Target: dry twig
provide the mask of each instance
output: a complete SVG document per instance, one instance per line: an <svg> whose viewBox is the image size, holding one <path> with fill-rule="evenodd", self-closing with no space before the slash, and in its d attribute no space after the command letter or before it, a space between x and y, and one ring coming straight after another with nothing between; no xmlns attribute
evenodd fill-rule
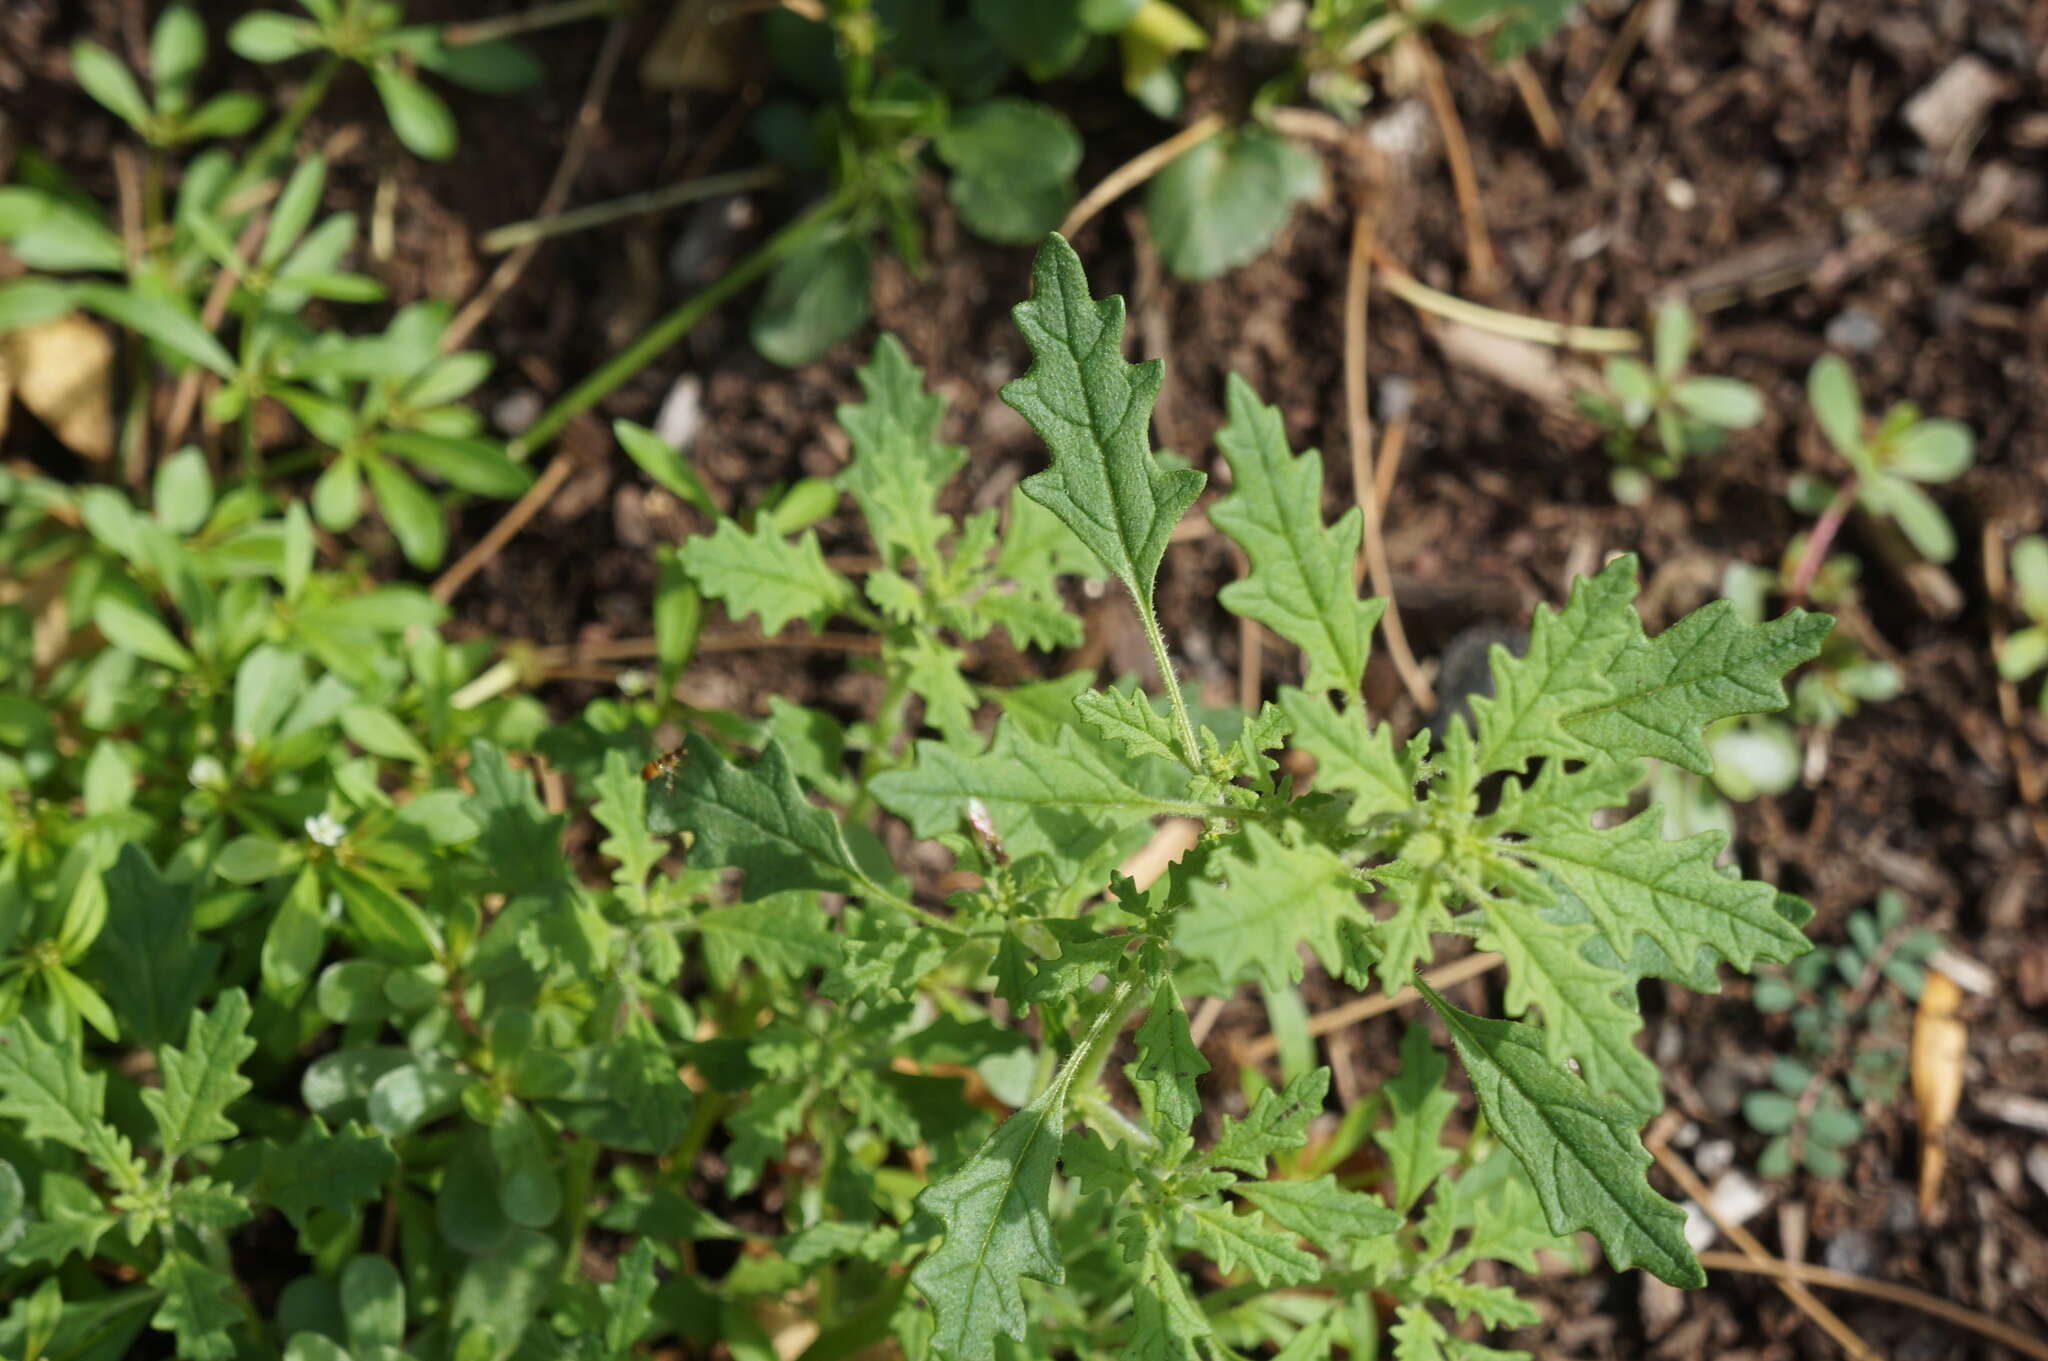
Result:
<svg viewBox="0 0 2048 1361"><path fill-rule="evenodd" d="M1420 999L1421 993L1411 985L1391 995L1381 993L1359 999L1312 1017L1306 1029L1311 1037L1321 1036L1362 1022ZM1424 981L1440 991L1486 973L1501 963L1504 957L1496 953L1482 952L1467 956L1424 974ZM1241 1060L1248 1063L1262 1062L1277 1052L1278 1040L1269 1034L1251 1042L1240 1052Z"/></svg>
<svg viewBox="0 0 2048 1361"><path fill-rule="evenodd" d="M1629 58L1645 32L1657 0L1637 0L1616 37L1607 50L1600 65L1574 110L1574 119L1582 123L1591 119L1613 93Z"/></svg>
<svg viewBox="0 0 2048 1361"><path fill-rule="evenodd" d="M624 52L630 25L622 15L613 19L594 67L562 157L542 201L538 216L546 218L560 213L581 167L600 119L602 107ZM500 262L482 288L468 301L444 333L441 344L443 352L455 352L520 277L540 244L536 237Z"/></svg>
<svg viewBox="0 0 2048 1361"><path fill-rule="evenodd" d="M1469 143L1437 54L1426 38L1416 31L1409 39L1418 57L1426 97L1441 131L1464 233L1466 260L1473 288L1484 295L1496 291L1499 280L1498 263L1489 239Z"/></svg>
<svg viewBox="0 0 2048 1361"><path fill-rule="evenodd" d="M1776 1261L1741 1224L1728 1220L1716 1206L1709 1189L1685 1161L1670 1150L1660 1134L1646 1141L1647 1150L1725 1236L1737 1244L1744 1256L1769 1275L1768 1264ZM1880 1356L1794 1276L1780 1275L1775 1278L1782 1292L1856 1361L1881 1361Z"/></svg>
<svg viewBox="0 0 2048 1361"><path fill-rule="evenodd" d="M435 581L431 589L434 599L445 604L513 538L541 509L573 471L574 459L566 450L559 450L539 477L482 540L477 543Z"/></svg>
<svg viewBox="0 0 2048 1361"><path fill-rule="evenodd" d="M1701 1264L1711 1269L1753 1273L1849 1291L1918 1310L1974 1332L2039 1361L2048 1361L2048 1342L1981 1313L1911 1287L1877 1280L1820 1266L1768 1257L1761 1260L1736 1253L1709 1251L1698 1254Z"/></svg>
<svg viewBox="0 0 2048 1361"><path fill-rule="evenodd" d="M1089 220L1127 191L1148 179L1181 154L1223 130L1228 122L1221 113L1211 112L1179 132L1132 158L1106 176L1075 205L1060 226L1060 234L1070 238Z"/></svg>
<svg viewBox="0 0 2048 1361"><path fill-rule="evenodd" d="M1367 403L1366 340L1368 295L1373 237L1371 216L1361 200L1355 210L1345 298L1345 348L1344 369L1348 434L1352 458L1354 494L1363 516L1363 554L1375 593L1388 601L1382 623L1391 657L1407 691L1425 713L1436 707L1433 692L1409 648L1391 586L1391 571L1385 552L1374 468L1371 426Z"/></svg>

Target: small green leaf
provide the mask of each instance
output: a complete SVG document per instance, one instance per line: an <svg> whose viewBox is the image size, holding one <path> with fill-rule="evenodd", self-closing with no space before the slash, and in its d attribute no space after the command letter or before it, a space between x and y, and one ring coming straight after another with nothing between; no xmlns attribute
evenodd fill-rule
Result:
<svg viewBox="0 0 2048 1361"><path fill-rule="evenodd" d="M1953 559L1957 546L1955 531L1946 515L1932 499L1916 485L1901 478L1882 474L1866 478L1859 490L1859 499L1866 509L1891 517L1919 553L1931 562L1946 563Z"/></svg>
<svg viewBox="0 0 2048 1361"><path fill-rule="evenodd" d="M1888 471L1918 482L1945 482L1958 476L1970 467L1974 459L1974 438L1968 427L1954 420L1938 419L1917 422L1892 444L1888 461Z"/></svg>
<svg viewBox="0 0 2048 1361"><path fill-rule="evenodd" d="M260 97L246 92L234 91L219 94L207 100L182 121L182 135L188 139L231 138L246 134L260 122L267 111L267 106Z"/></svg>
<svg viewBox="0 0 2048 1361"><path fill-rule="evenodd" d="M1752 386L1738 380L1720 377L1697 377L1680 382L1673 392L1673 400L1693 419L1724 429L1734 430L1753 428L1762 418L1764 409L1761 394Z"/></svg>
<svg viewBox="0 0 2048 1361"><path fill-rule="evenodd" d="M1797 1111L1796 1099L1778 1092L1757 1090L1748 1093L1743 1097L1742 1107L1745 1120L1758 1132L1766 1134L1781 1134L1790 1129Z"/></svg>
<svg viewBox="0 0 2048 1361"><path fill-rule="evenodd" d="M1171 976L1161 979L1146 1017L1137 1030L1138 1059L1124 1069L1132 1082L1151 1084L1151 1106L1156 1109L1167 1133L1186 1134L1200 1110L1195 1081L1211 1067L1192 1042L1188 1016Z"/></svg>
<svg viewBox="0 0 2048 1361"><path fill-rule="evenodd" d="M380 65L371 68L371 75L394 133L407 149L428 160L445 160L454 153L458 136L453 115L440 97L394 67Z"/></svg>
<svg viewBox="0 0 2048 1361"><path fill-rule="evenodd" d="M1267 1227L1259 1215L1238 1215L1224 1206L1197 1204L1182 1207L1183 1217L1192 1227L1195 1244L1226 1273L1233 1273L1243 1266L1261 1286L1300 1284L1321 1275L1321 1264L1316 1257L1299 1247L1292 1236Z"/></svg>
<svg viewBox="0 0 2048 1361"><path fill-rule="evenodd" d="M1278 410L1260 403L1248 384L1234 373L1227 382L1228 420L1216 440L1233 474L1232 490L1209 509L1212 523L1245 550L1252 569L1246 577L1223 587L1218 600L1233 613L1262 622L1302 649L1308 663L1305 690L1334 690L1347 697L1356 695L1362 683L1372 629L1384 608L1383 600L1358 600L1353 574L1361 530L1360 512L1354 507L1328 528L1321 521L1322 463L1315 450L1292 456Z"/></svg>
<svg viewBox="0 0 2048 1361"><path fill-rule="evenodd" d="M1085 723L1105 741L1120 744L1129 757L1155 757L1176 764L1180 762L1170 721L1155 710L1143 693L1134 687L1131 691L1086 691L1075 698L1074 705Z"/></svg>
<svg viewBox="0 0 2048 1361"><path fill-rule="evenodd" d="M912 765L878 776L868 785L884 807L911 822L916 835L930 839L963 827L971 800L980 799L1013 857L1048 854L1067 864L1077 864L1130 828L1160 813L1201 816L1206 807L1174 797L1170 790L1185 786L1185 776L1157 763L1137 764L1083 740L1073 728L1062 728L1050 742L1032 736L1013 719L1003 721L987 754L969 755L936 742L919 742Z"/></svg>
<svg viewBox="0 0 2048 1361"><path fill-rule="evenodd" d="M791 889L845 891L864 882L835 816L805 799L778 745L771 741L751 768L734 765L700 736L688 736L684 760L671 782L665 777L653 785L649 805L649 830L662 837L686 830L693 835L692 862L698 866L739 868L746 874L745 895L750 902Z"/></svg>
<svg viewBox="0 0 2048 1361"><path fill-rule="evenodd" d="M1227 982L1255 974L1270 989L1284 988L1300 980L1304 969L1299 947L1309 945L1332 973L1342 968L1339 928L1344 922L1369 923L1349 868L1338 854L1316 842L1291 847L1255 822L1211 860L1211 876L1194 884L1190 906L1177 917L1174 944L1189 956L1210 962Z"/></svg>
<svg viewBox="0 0 2048 1361"><path fill-rule="evenodd" d="M174 1039L204 994L221 953L219 944L200 940L195 933L189 885L167 883L140 847L129 844L106 874L107 920L93 946L93 961L132 1040L153 1048Z"/></svg>
<svg viewBox="0 0 2048 1361"><path fill-rule="evenodd" d="M1358 1240L1393 1233L1403 1225L1403 1217L1372 1196L1339 1188L1333 1175L1325 1175L1310 1181L1261 1181L1240 1183L1232 1189L1280 1224L1339 1258Z"/></svg>
<svg viewBox="0 0 2048 1361"><path fill-rule="evenodd" d="M1297 1149L1306 1142L1309 1124L1321 1113L1330 1082L1330 1069L1320 1066L1291 1080L1280 1093L1268 1088L1260 1093L1250 1112L1241 1121L1225 1115L1219 1136L1207 1159L1215 1166L1234 1169L1256 1179L1265 1178L1268 1157L1275 1153Z"/></svg>
<svg viewBox="0 0 2048 1361"><path fill-rule="evenodd" d="M102 46L82 39L73 46L71 54L74 77L88 95L139 131L151 122L151 111L133 75L125 64Z"/></svg>
<svg viewBox="0 0 2048 1361"><path fill-rule="evenodd" d="M1181 154L1154 176L1146 194L1147 217L1162 260L1176 276L1191 280L1213 279L1263 254L1298 203L1322 190L1320 161L1310 152L1257 126L1249 125L1212 137Z"/></svg>
<svg viewBox="0 0 2048 1361"><path fill-rule="evenodd" d="M381 512L410 563L431 570L442 562L446 545L446 525L441 506L416 480L389 459L373 455L363 459Z"/></svg>
<svg viewBox="0 0 2048 1361"><path fill-rule="evenodd" d="M1028 245L1041 239L1059 225L1074 202L1075 190L1069 181L1045 185L1019 185L958 172L948 183L948 196L966 227L986 240L1009 245Z"/></svg>
<svg viewBox="0 0 2048 1361"><path fill-rule="evenodd" d="M74 285L73 295L78 303L206 368L224 378L233 379L237 367L231 355L199 320L178 303L104 283L91 282Z"/></svg>
<svg viewBox="0 0 2048 1361"><path fill-rule="evenodd" d="M836 235L812 241L786 257L771 274L750 323L750 334L757 351L770 361L790 368L807 364L863 325L870 317L869 249L865 241L854 235Z"/></svg>
<svg viewBox="0 0 2048 1361"><path fill-rule="evenodd" d="M1747 972L1759 958L1782 963L1811 948L1803 931L1776 909L1776 891L1766 884L1725 877L1713 866L1727 838L1712 831L1674 842L1663 839L1663 809L1654 806L1619 826L1602 830L1562 827L1531 836L1513 850L1556 874L1585 905L1617 954L1624 960L1634 957L1637 935L1647 936L1667 957L1660 976L1670 967L1685 971L1703 948Z"/></svg>
<svg viewBox="0 0 2048 1361"><path fill-rule="evenodd" d="M1401 1043L1401 1066L1396 1076L1383 1087L1392 1117L1388 1127L1375 1131L1372 1137L1386 1155L1394 1178L1393 1203L1402 1212L1414 1204L1443 1171L1456 1164L1458 1153L1441 1142L1442 1127L1456 1108L1457 1098L1444 1084L1449 1062L1435 1047L1424 1024L1419 1019L1408 1024Z"/></svg>
<svg viewBox="0 0 2048 1361"><path fill-rule="evenodd" d="M1864 1123L1856 1113L1842 1107L1823 1103L1813 1110L1806 1127L1807 1139L1825 1148L1840 1149L1852 1144L1862 1137Z"/></svg>
<svg viewBox="0 0 2048 1361"><path fill-rule="evenodd" d="M840 405L836 414L851 443L854 457L836 481L859 505L871 532L892 566L906 553L927 573L941 570L940 542L953 531L953 520L934 509L940 491L965 462L965 450L937 438L945 407L944 398L926 391L923 372L912 364L896 337L883 335L869 363L856 371L866 399L861 403Z"/></svg>
<svg viewBox="0 0 2048 1361"><path fill-rule="evenodd" d="M382 1194L386 1181L398 1170L398 1161L387 1140L352 1125L332 1135L317 1116L302 1123L298 1139L290 1144L265 1142L261 1173L251 1193L281 1211L296 1229L303 1231L314 1210L345 1212Z"/></svg>
<svg viewBox="0 0 2048 1361"><path fill-rule="evenodd" d="M238 988L222 994L208 1014L193 1012L184 1049L160 1047L157 1058L164 1077L162 1088L144 1088L141 1099L155 1118L166 1155L179 1157L200 1145L232 1139L239 1128L224 1116L229 1105L253 1087L239 1072L240 1064L255 1052L256 1041L246 1033L251 1011L245 994Z"/></svg>
<svg viewBox="0 0 2048 1361"><path fill-rule="evenodd" d="M112 644L123 650L177 671L190 672L197 669L197 661L160 620L119 596L103 594L93 604L93 623Z"/></svg>
<svg viewBox="0 0 2048 1361"><path fill-rule="evenodd" d="M164 10L151 31L149 50L149 74L160 96L170 93L182 99L204 61L207 44L204 24L196 11L186 4L173 4Z"/></svg>
<svg viewBox="0 0 2048 1361"><path fill-rule="evenodd" d="M317 48L322 40L318 28L307 20L270 11L259 11L241 16L230 29L227 40L230 49L246 60L259 63L272 63L290 59Z"/></svg>
<svg viewBox="0 0 2048 1361"><path fill-rule="evenodd" d="M157 1328L177 1335L177 1356L195 1361L231 1361L237 1350L231 1331L245 1318L234 1298L236 1283L232 1277L175 1246L167 1252L147 1280L163 1297L150 1323Z"/></svg>
<svg viewBox="0 0 2048 1361"><path fill-rule="evenodd" d="M940 159L956 172L1025 190L1065 183L1079 166L1082 153L1081 139L1069 120L1045 103L1004 95L956 111L932 144Z"/></svg>
<svg viewBox="0 0 2048 1361"><path fill-rule="evenodd" d="M1645 637L1631 607L1625 611L1629 640L1600 675L1609 693L1563 717L1564 731L1616 759L1644 756L1665 760L1701 775L1709 773L1713 764L1701 730L1724 717L1781 710L1789 703L1780 677L1816 655L1834 620L1829 616L1796 609L1759 627L1745 621L1733 601L1717 600L1691 613L1654 638Z"/></svg>
<svg viewBox="0 0 2048 1361"><path fill-rule="evenodd" d="M154 481L152 508L159 523L172 535L190 535L205 523L214 503L214 485L204 454L195 446L187 446L161 461Z"/></svg>
<svg viewBox="0 0 2048 1361"><path fill-rule="evenodd" d="M399 1348L403 1344L406 1318L404 1285L397 1270L387 1258L363 1254L352 1257L341 1270L338 1286L339 1303L349 1344L353 1349L366 1354L378 1348Z"/></svg>
<svg viewBox="0 0 2048 1361"><path fill-rule="evenodd" d="M1665 383L1670 383L1682 373L1695 343L1696 331L1695 319L1690 308L1683 301L1669 300L1658 306L1654 316L1653 353L1656 376Z"/></svg>
<svg viewBox="0 0 2048 1361"><path fill-rule="evenodd" d="M993 1361L997 1334L1022 1342L1028 1321L1018 1281L1027 1276L1056 1285L1064 1281L1064 1268L1049 1212L1050 1181L1058 1160L1065 1117L1066 1081L1057 1081L1029 1105L1011 1115L960 1169L922 1191L917 1206L945 1226L942 1246L916 1266L910 1278L931 1304L938 1321L931 1346L958 1361Z"/></svg>
<svg viewBox="0 0 2048 1361"><path fill-rule="evenodd" d="M1199 471L1161 469L1151 452L1148 424L1164 371L1159 360L1129 365L1120 354L1125 309L1121 297L1092 300L1080 261L1065 240L1053 234L1040 249L1033 267L1033 297L1012 310L1035 356L1031 369L1002 388L1002 399L1028 420L1051 451L1052 465L1021 483L1023 492L1058 516L1130 590L1140 609L1149 615L1155 576L1173 526L1198 495L1206 479Z"/></svg>
<svg viewBox="0 0 2048 1361"><path fill-rule="evenodd" d="M378 438L379 447L462 490L489 497L508 498L522 494L533 482L532 472L509 460L500 444L489 440L444 436L412 431L388 431Z"/></svg>
<svg viewBox="0 0 2048 1361"><path fill-rule="evenodd" d="M1817 361L1809 372L1807 387L1809 404L1823 433L1836 450L1860 470L1867 461L1863 436L1864 415L1861 398L1847 363L1838 356L1829 354Z"/></svg>
<svg viewBox="0 0 2048 1361"><path fill-rule="evenodd" d="M651 430L628 421L618 419L612 427L620 446L649 477L683 501L714 517L721 513L693 467Z"/></svg>
<svg viewBox="0 0 2048 1361"><path fill-rule="evenodd" d="M752 531L744 530L734 521L722 520L711 535L690 537L680 548L679 560L704 594L724 601L735 620L758 614L763 632L772 635L781 631L791 620L801 618L816 630L850 602L852 591L845 579L827 565L813 531L794 541L782 537L770 524L758 523Z"/></svg>
<svg viewBox="0 0 2048 1361"><path fill-rule="evenodd" d="M1643 1173L1652 1159L1635 1135L1640 1119L1623 1105L1592 1096L1582 1084L1544 1058L1541 1033L1533 1026L1477 1017L1452 1006L1419 979L1416 986L1448 1027L1489 1125L1523 1165L1554 1234L1591 1230L1600 1241L1610 1264L1619 1271L1638 1264L1669 1284L1697 1288L1706 1278L1683 1235L1684 1214L1650 1188Z"/></svg>

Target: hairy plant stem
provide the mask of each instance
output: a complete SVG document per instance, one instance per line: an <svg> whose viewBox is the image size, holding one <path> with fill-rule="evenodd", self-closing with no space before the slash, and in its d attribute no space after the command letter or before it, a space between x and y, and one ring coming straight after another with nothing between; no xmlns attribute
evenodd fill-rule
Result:
<svg viewBox="0 0 2048 1361"><path fill-rule="evenodd" d="M755 281L839 213L852 197L843 189L828 196L734 264L726 273L657 321L634 342L555 400L529 428L507 446L508 457L520 462L555 435L575 417L600 402L684 336L716 307Z"/></svg>
<svg viewBox="0 0 2048 1361"><path fill-rule="evenodd" d="M1852 474L1824 510L1808 540L1787 591L1788 607L1796 607L1803 603L1814 579L1824 562L1828 550L1854 504L1858 488L1858 478Z"/></svg>
<svg viewBox="0 0 2048 1361"><path fill-rule="evenodd" d="M1116 984L1089 1024L1081 1044L1067 1062L1061 1075L1054 1078L1070 1092L1075 1086L1090 1087L1098 1079L1123 1025L1144 1003L1136 977L1127 977Z"/></svg>
<svg viewBox="0 0 2048 1361"><path fill-rule="evenodd" d="M1149 599L1137 596L1134 591L1134 599L1158 671L1173 712L1184 764L1195 774L1204 774L1197 740L1189 712L1170 658L1154 607Z"/></svg>

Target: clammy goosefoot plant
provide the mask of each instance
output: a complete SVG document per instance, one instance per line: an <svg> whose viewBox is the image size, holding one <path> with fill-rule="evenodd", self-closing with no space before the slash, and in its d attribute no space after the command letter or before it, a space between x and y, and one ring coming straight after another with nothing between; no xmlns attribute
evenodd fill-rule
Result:
<svg viewBox="0 0 2048 1361"><path fill-rule="evenodd" d="M1252 715L1198 714L1181 692L1153 589L1172 528L1204 488L1202 472L1162 465L1147 435L1163 365L1122 358L1123 300L1092 298L1078 257L1056 234L1038 251L1031 299L1014 309L1035 363L1002 393L1049 445L1051 464L1022 483L1128 589L1164 694L1060 684L1060 703L1005 701L991 741L956 723L866 780L865 795L951 850L976 883L949 896L944 917L917 902L866 826L812 802L796 773L813 763L775 739L744 765L697 736L647 789L650 831L688 834L691 871L736 870L738 903L843 902L821 991L862 1034L901 1024L913 1004L951 1018L960 1043L924 1050L934 1061L988 1060L991 1035L1028 1027L1039 1049L1004 1096L1012 1111L984 1140L936 1139L912 1201L874 1158L822 1145L822 1183L799 1192L808 1234L833 1221L868 1260L910 1263L909 1279L864 1304L820 1299L820 1325L849 1349L888 1331L911 1357L1110 1356L1225 1358L1283 1343L1290 1358L1376 1350L1388 1299L1395 1356L1501 1356L1452 1335L1445 1314L1498 1327L1533 1323L1536 1311L1507 1289L1462 1279L1478 1257L1532 1266L1538 1249L1572 1255L1570 1234L1590 1231L1615 1269L1639 1266L1678 1286L1703 1282L1679 1209L1650 1188L1639 1130L1662 1106L1657 1069L1638 1049L1637 985L1649 977L1712 991L1718 966L1784 962L1807 951L1805 902L1715 868L1721 833L1666 841L1660 808L1608 825L1595 815L1625 806L1648 757L1706 774L1709 724L1786 705L1781 676L1817 653L1831 620L1798 610L1759 625L1719 600L1650 637L1634 611L1638 564L1622 556L1533 619L1525 655L1492 652L1495 692L1443 735L1400 741L1359 702L1371 633L1385 605L1355 594L1359 512L1324 523L1320 456L1289 449L1279 414L1233 377L1219 446L1234 482L1209 515L1247 554L1251 571L1219 599L1300 649L1303 678ZM1280 994L1303 977L1302 945L1356 988L1417 986L1465 1071L1483 1123L1459 1148L1439 1137L1456 1103L1438 1045L1418 1023L1403 1042L1400 1076L1328 1139L1310 1140L1331 1076L1317 1067L1257 1094L1243 1118L1206 1118L1186 1000L1254 984ZM864 440L897 448L904 494L925 498L954 464L912 368L885 354L893 382L871 381ZM745 1097L734 1135L755 1159L793 1134L817 1093L794 1031L748 1052L787 1059ZM1464 1012L1418 979L1445 935L1506 956L1503 1016ZM1200 844L1145 890L1114 868L1163 815L1200 819ZM894 569L868 579L875 608L899 618L916 586ZM1384 1152L1383 1171L1337 1174L1369 1132ZM1310 791L1276 775L1288 745L1315 760ZM925 515L877 482L862 508ZM909 574L942 555L890 550ZM847 583L837 613L866 612Z"/></svg>

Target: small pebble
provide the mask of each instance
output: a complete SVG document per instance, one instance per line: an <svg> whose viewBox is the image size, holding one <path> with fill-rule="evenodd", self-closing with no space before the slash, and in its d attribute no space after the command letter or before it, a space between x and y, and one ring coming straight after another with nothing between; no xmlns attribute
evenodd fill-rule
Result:
<svg viewBox="0 0 2048 1361"><path fill-rule="evenodd" d="M703 427L705 419L702 379L694 374L685 374L678 377L665 396L656 420L655 431L665 444L679 452L687 452Z"/></svg>
<svg viewBox="0 0 2048 1361"><path fill-rule="evenodd" d="M1825 339L1831 347L1858 353L1873 351L1884 339L1884 330L1877 318L1867 311L1860 308L1850 307L1829 321L1825 331Z"/></svg>
<svg viewBox="0 0 2048 1361"><path fill-rule="evenodd" d="M2048 1196L2048 1145L2037 1145L2028 1152L2025 1161L2025 1168L2028 1175L2044 1196Z"/></svg>
<svg viewBox="0 0 2048 1361"><path fill-rule="evenodd" d="M1828 1241L1823 1250L1823 1264L1833 1270L1858 1275L1870 1275L1878 1263L1878 1250L1876 1238L1865 1230L1851 1229L1835 1236Z"/></svg>
<svg viewBox="0 0 2048 1361"><path fill-rule="evenodd" d="M1690 211L1698 203L1698 192L1689 180L1682 179L1674 179L1666 182L1663 188L1664 197L1671 207L1680 211Z"/></svg>
<svg viewBox="0 0 2048 1361"><path fill-rule="evenodd" d="M1405 418L1413 408L1414 388L1411 380L1396 374L1380 378L1377 384L1378 420L1389 423Z"/></svg>
<svg viewBox="0 0 2048 1361"><path fill-rule="evenodd" d="M1702 1143L1694 1157L1695 1166L1702 1176L1710 1179L1729 1169L1733 1162L1735 1150L1732 1141L1721 1139Z"/></svg>
<svg viewBox="0 0 2048 1361"><path fill-rule="evenodd" d="M494 426L506 437L515 437L531 426L539 418L543 405L540 395L530 389L520 388L507 394L492 406L491 417Z"/></svg>

